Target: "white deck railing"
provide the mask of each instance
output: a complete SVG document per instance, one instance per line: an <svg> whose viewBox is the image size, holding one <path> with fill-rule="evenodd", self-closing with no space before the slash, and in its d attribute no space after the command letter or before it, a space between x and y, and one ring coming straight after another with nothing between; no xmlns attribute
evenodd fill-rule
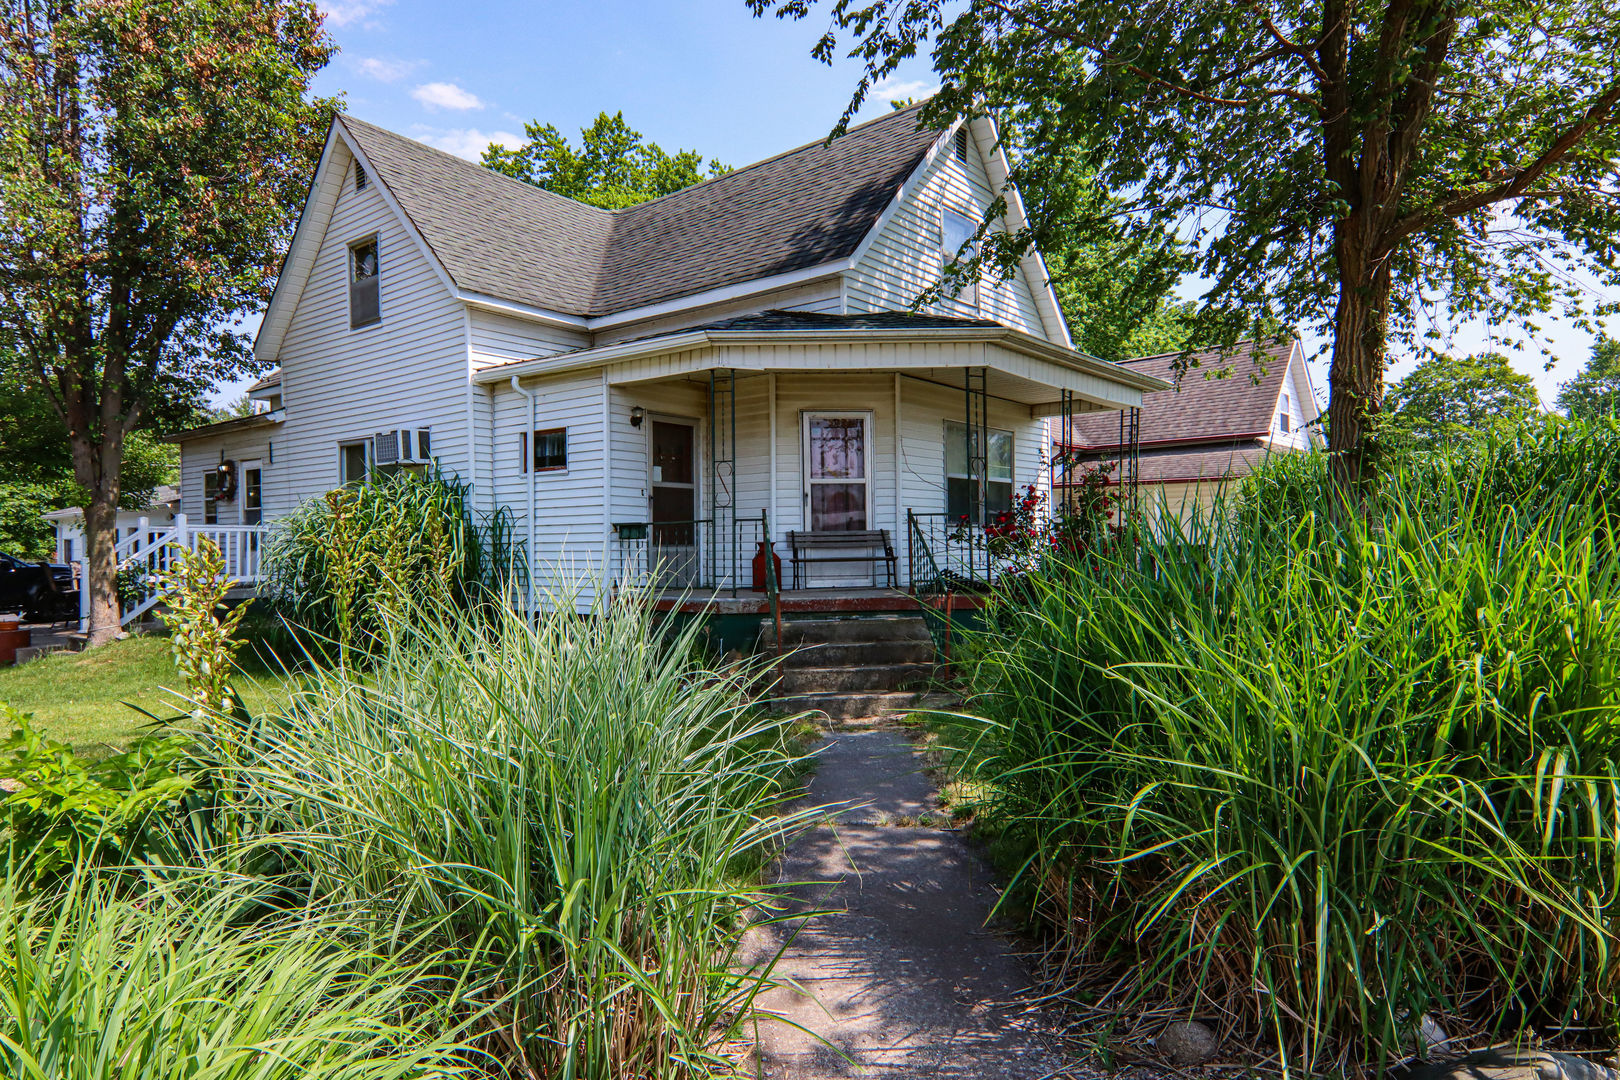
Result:
<svg viewBox="0 0 1620 1080"><path fill-rule="evenodd" d="M224 558L226 576L241 585L254 586L260 582L264 548L267 542L269 529L267 525L191 525L185 514L176 514L172 525L152 528L145 517L139 520L136 530L116 547L116 557L120 571L133 570L143 577L152 577L167 567L176 547L194 551L204 537L213 542ZM121 625L127 625L144 614L162 600L161 593L152 588L122 612ZM80 585L80 630L88 626L88 590Z"/></svg>

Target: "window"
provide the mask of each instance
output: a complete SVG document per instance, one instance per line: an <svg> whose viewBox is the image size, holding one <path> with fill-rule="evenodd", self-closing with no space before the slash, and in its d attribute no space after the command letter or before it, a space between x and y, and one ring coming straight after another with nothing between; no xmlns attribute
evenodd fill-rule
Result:
<svg viewBox="0 0 1620 1080"><path fill-rule="evenodd" d="M945 426L946 510L951 520L959 521L965 518L974 524L980 521L977 504L976 479L969 473L968 426L960 422L946 421ZM990 427L988 434L986 507L991 518L1011 510L1013 482L1013 432ZM978 432L974 431L974 442L977 450Z"/></svg>
<svg viewBox="0 0 1620 1080"><path fill-rule="evenodd" d="M365 480L369 471L369 439L339 444L339 453L340 483L344 485L358 484Z"/></svg>
<svg viewBox="0 0 1620 1080"><path fill-rule="evenodd" d="M218 495L220 479L220 474L217 469L211 468L203 475L203 497L204 523L209 525L218 524Z"/></svg>
<svg viewBox="0 0 1620 1080"><path fill-rule="evenodd" d="M537 472L566 470L567 466L567 441L566 428L539 429L533 433L532 447L533 445L532 467ZM523 447L522 451L526 472L530 462L529 451L530 439L521 439Z"/></svg>
<svg viewBox="0 0 1620 1080"><path fill-rule="evenodd" d="M941 252L943 264L948 266L960 256L964 261L973 258L977 253L977 246L972 243L978 228L978 222L967 215L947 207L941 210ZM960 302L976 307L978 303L977 284L970 282L962 287L955 298Z"/></svg>
<svg viewBox="0 0 1620 1080"><path fill-rule="evenodd" d="M354 166L355 191L358 192L365 190L368 185L368 177L363 165L357 160Z"/></svg>
<svg viewBox="0 0 1620 1080"><path fill-rule="evenodd" d="M1278 430L1285 434L1291 431L1291 400L1288 394L1284 393L1281 398L1281 410L1278 417Z"/></svg>
<svg viewBox="0 0 1620 1080"><path fill-rule="evenodd" d="M956 160L964 165L969 163L969 136L966 127L962 126L958 128L955 134L954 147Z"/></svg>
<svg viewBox="0 0 1620 1080"><path fill-rule="evenodd" d="M351 329L356 329L380 322L379 277L378 246L376 237L372 237L350 247L350 262L349 283L351 318Z"/></svg>

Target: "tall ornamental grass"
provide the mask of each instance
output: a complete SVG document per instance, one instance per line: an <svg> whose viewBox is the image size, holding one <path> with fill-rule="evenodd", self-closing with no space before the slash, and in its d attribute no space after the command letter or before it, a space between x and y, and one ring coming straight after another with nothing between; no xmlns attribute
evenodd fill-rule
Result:
<svg viewBox="0 0 1620 1080"><path fill-rule="evenodd" d="M472 617L436 618L421 610L392 624L361 675L345 667L315 673L287 711L271 744L245 765L243 775L279 840L295 852L312 895L365 912L373 932L401 940L424 935L436 950L468 959L476 973L467 986L483 1047L519 1076L609 1079L690 1075L717 1063L717 1041L747 1017L768 972L739 963L738 942L758 900L758 870L797 817L777 815L799 765L783 720L759 717L744 693L755 672L710 670L699 661L694 628L678 630L653 613L644 596L600 600L583 616L564 595L533 623L503 608Z"/></svg>
<svg viewBox="0 0 1620 1080"><path fill-rule="evenodd" d="M384 625L424 599L438 606L468 609L498 601L519 584L524 562L507 509L488 517L474 511L471 487L452 476L403 470L375 482L339 488L307 501L275 526L264 557L264 582L259 592L276 614L343 652L371 649L384 635Z"/></svg>
<svg viewBox="0 0 1620 1080"><path fill-rule="evenodd" d="M1213 1019L1238 1046L1271 1048L1291 1070L1373 1069L1418 1052L1417 1019L1429 1013L1455 1034L1614 1025L1614 898L1620 883L1616 727L1620 694L1620 561L1609 538L1606 475L1586 460L1566 479L1536 456L1580 460L1564 434L1549 432L1397 468L1361 516L1331 512L1319 459L1285 460L1253 483L1242 504L1148 542L1049 567L993 612L995 627L979 639L974 702L991 721L968 756L990 796L985 811L1030 852L1024 872L1078 1000ZM1613 434L1587 454L1618 462Z"/></svg>
<svg viewBox="0 0 1620 1080"><path fill-rule="evenodd" d="M455 1040L453 1017L440 1003L454 997L452 980L427 957L407 962L378 953L335 914L296 913L243 923L236 917L255 900L255 890L239 882L170 884L135 898L120 896L94 876L73 878L59 896L24 895L0 884L0 1074L12 1080L434 1080L483 1075L487 1060Z"/></svg>

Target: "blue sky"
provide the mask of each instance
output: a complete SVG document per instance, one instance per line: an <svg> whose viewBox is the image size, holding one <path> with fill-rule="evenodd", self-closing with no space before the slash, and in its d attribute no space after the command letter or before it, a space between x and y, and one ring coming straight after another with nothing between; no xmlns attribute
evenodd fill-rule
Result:
<svg viewBox="0 0 1620 1080"><path fill-rule="evenodd" d="M847 103L859 70L851 61L829 68L810 58L809 51L827 23L819 11L801 23L751 17L743 0L607 0L534 3L484 2L451 4L421 0L321 0L341 52L316 82L319 93L345 93L350 112L372 122L473 159L490 140L509 142L521 138L525 121L551 122L572 136L602 111L623 111L627 122L667 150L694 149L731 165L742 165L825 136ZM1590 347L1590 336L1569 324L1550 319L1545 330L1560 360L1549 373L1538 350L1509 351L1517 367L1535 379L1544 401L1550 404L1560 382L1581 368ZM923 94L934 84L926 59L907 67L868 104L863 116L880 115L890 97ZM1455 336L1453 351L1472 351L1491 343L1486 328L1472 325ZM1327 365L1319 360L1312 368L1324 403ZM1325 342L1307 336L1307 347L1325 353ZM1396 377L1411 367L1409 359L1393 365Z"/></svg>

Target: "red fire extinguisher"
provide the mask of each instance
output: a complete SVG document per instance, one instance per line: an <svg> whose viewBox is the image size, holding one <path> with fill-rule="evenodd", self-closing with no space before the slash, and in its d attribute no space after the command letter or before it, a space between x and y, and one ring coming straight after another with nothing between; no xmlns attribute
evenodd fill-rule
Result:
<svg viewBox="0 0 1620 1080"><path fill-rule="evenodd" d="M779 589L781 581L781 560L768 540L761 540L752 561L752 590L758 592L765 592L767 587L765 560L768 552L773 564L775 579Z"/></svg>

